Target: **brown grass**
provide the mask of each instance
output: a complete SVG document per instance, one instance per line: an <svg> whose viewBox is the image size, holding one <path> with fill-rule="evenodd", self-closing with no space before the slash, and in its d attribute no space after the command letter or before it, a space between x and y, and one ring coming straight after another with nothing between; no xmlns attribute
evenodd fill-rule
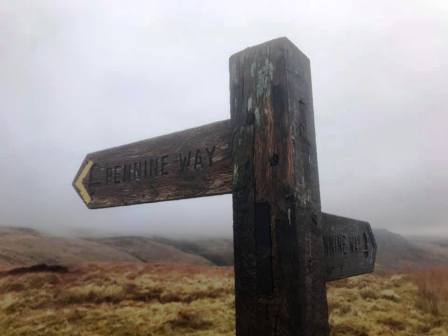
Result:
<svg viewBox="0 0 448 336"><path fill-rule="evenodd" d="M435 316L439 316L448 312L448 268L441 268L439 267L412 273L412 278L418 288L418 299L416 303L419 308Z"/></svg>
<svg viewBox="0 0 448 336"><path fill-rule="evenodd" d="M174 265L121 263L117 264L89 264L76 267L66 274L27 274L0 277L0 336L78 336L108 335L115 336L209 336L214 335L227 336L234 335L234 316L233 271L229 268ZM434 269L406 275L367 275L330 283L328 292L332 336L385 336L389 335L406 336L435 335L448 336L448 292L447 269Z"/></svg>
<svg viewBox="0 0 448 336"><path fill-rule="evenodd" d="M350 336L397 335L408 336L433 335L444 336L448 335L448 298L446 294L448 290L448 283L447 279L448 269L441 269L415 272L411 274L395 274L386 273L356 277L329 284L328 296L331 313L330 319L332 326L332 336Z"/></svg>

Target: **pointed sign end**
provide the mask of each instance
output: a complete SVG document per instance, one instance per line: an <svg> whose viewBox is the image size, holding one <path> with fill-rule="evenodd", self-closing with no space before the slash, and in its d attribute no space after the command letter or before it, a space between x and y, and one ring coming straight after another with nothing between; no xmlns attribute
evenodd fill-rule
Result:
<svg viewBox="0 0 448 336"><path fill-rule="evenodd" d="M82 199L87 206L90 207L89 204L91 203L92 199L88 191L85 186L84 181L87 176L88 176L91 169L93 165L93 161L91 160L86 160L86 163L83 165L73 183L74 188L75 188Z"/></svg>

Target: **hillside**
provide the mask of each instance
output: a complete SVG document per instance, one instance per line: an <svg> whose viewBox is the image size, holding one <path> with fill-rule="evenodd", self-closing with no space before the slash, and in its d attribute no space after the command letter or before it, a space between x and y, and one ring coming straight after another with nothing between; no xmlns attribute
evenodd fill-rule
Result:
<svg viewBox="0 0 448 336"><path fill-rule="evenodd" d="M116 262L179 263L197 265L208 265L229 266L233 264L233 244L231 239L218 238L204 239L179 239L156 237L119 236L115 237L93 238L74 238L50 236L30 229L16 228L0 228L0 265L10 267L36 264L40 263L69 265L87 262ZM423 238L407 238L386 230L373 230L378 244L377 261L377 270L405 270L425 267L442 266L448 266L448 244L442 240L434 240Z"/></svg>
<svg viewBox="0 0 448 336"><path fill-rule="evenodd" d="M7 266L18 266L42 263L55 264L75 264L83 262L106 261L112 260L133 262L138 261L135 257L111 247L77 238L66 238L49 236L34 230L21 228L6 228L2 227L0 230L0 265Z"/></svg>
<svg viewBox="0 0 448 336"><path fill-rule="evenodd" d="M214 264L220 266L228 266L233 265L234 260L233 247L233 243L232 239L221 238L199 239L186 239L180 240L157 237L154 239L164 244L170 245L185 252L195 254L203 257L210 261Z"/></svg>
<svg viewBox="0 0 448 336"><path fill-rule="evenodd" d="M89 262L156 262L179 263L202 265L211 265L209 261L202 257L184 252L173 247L143 238L135 237L128 238L124 237L94 240L77 238L57 237L48 235L31 229L0 227L0 266L11 267L24 266L43 263L68 265Z"/></svg>
<svg viewBox="0 0 448 336"><path fill-rule="evenodd" d="M431 251L434 257L440 259L444 260L448 259L448 238L444 239L439 237L409 237L410 241L424 250Z"/></svg>
<svg viewBox="0 0 448 336"><path fill-rule="evenodd" d="M386 269L399 270L403 270L427 267L442 266L448 266L448 247L444 253L444 247L439 247L429 239L423 237L419 239L410 239L384 229L376 229L374 232L378 247L376 263Z"/></svg>
<svg viewBox="0 0 448 336"><path fill-rule="evenodd" d="M199 265L212 265L213 262L192 251L181 249L171 245L160 242L150 238L128 236L123 236L121 237L117 237L101 238L93 240L94 242L105 245L120 251L126 253L143 262L154 263L154 262L177 263L181 263Z"/></svg>

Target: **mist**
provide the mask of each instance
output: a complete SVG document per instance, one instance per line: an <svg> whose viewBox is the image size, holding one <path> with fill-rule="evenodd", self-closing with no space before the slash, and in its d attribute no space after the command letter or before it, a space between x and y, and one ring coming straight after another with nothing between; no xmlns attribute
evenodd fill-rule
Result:
<svg viewBox="0 0 448 336"><path fill-rule="evenodd" d="M86 153L229 118L228 57L243 48L285 35L311 59L322 206L323 211L369 221L376 228L385 228L402 234L448 235L446 212L448 208L448 158L445 151L448 141L446 102L448 83L448 3L444 1L326 1L227 1L223 3L200 1L86 1L0 1L0 160L1 166L0 225L29 227L60 234L105 234L209 235L232 236L231 195L100 210L88 210L70 185Z"/></svg>

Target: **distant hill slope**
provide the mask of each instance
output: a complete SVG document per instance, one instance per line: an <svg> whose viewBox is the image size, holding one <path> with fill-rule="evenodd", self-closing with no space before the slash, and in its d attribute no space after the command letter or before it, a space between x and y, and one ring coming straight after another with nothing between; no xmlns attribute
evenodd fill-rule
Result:
<svg viewBox="0 0 448 336"><path fill-rule="evenodd" d="M431 254L433 259L447 263L446 262L448 259L448 238L444 239L443 238L427 237L429 238L421 237L410 237L409 240L414 244L420 248L424 250L429 254Z"/></svg>
<svg viewBox="0 0 448 336"><path fill-rule="evenodd" d="M42 263L66 265L89 262L137 262L160 263L177 263L199 265L212 265L227 266L233 264L233 243L231 239L177 239L154 237L123 236L100 238L70 238L54 237L29 229L0 227L0 265L5 267L26 266ZM409 238L404 237L386 230L373 230L378 244L377 263L377 269L411 269L431 266L448 265L448 246L447 241Z"/></svg>
<svg viewBox="0 0 448 336"><path fill-rule="evenodd" d="M415 239L406 238L400 235L384 229L376 229L374 232L378 247L376 263L386 269L407 269L437 266L448 266L448 247L445 254L442 247L438 248L436 243L423 238L419 241Z"/></svg>
<svg viewBox="0 0 448 336"><path fill-rule="evenodd" d="M213 262L203 257L199 254L193 253L175 247L170 244L165 244L150 238L130 236L121 236L119 237L101 238L93 240L98 243L106 245L119 251L126 253L143 262L156 262L179 263L202 265L213 265Z"/></svg>
<svg viewBox="0 0 448 336"><path fill-rule="evenodd" d="M223 266L228 266L233 265L234 260L233 247L233 240L224 238L215 238L207 239L203 238L199 239L186 239L180 240L156 237L154 239L162 243L172 246L185 252L199 255L209 260L216 265Z"/></svg>
<svg viewBox="0 0 448 336"><path fill-rule="evenodd" d="M70 238L52 237L30 229L0 228L0 264L7 266L27 265L40 263L59 264L70 264L93 261L107 261L112 259L119 261L138 261L135 257L111 247L77 238Z"/></svg>
<svg viewBox="0 0 448 336"><path fill-rule="evenodd" d="M201 265L210 265L211 262L202 257L184 252L171 246L162 244L152 240L136 237L120 237L95 240L76 238L67 238L50 236L31 229L0 227L0 266L7 267L25 266L42 263L53 264L75 264L89 262L155 262L178 263Z"/></svg>

